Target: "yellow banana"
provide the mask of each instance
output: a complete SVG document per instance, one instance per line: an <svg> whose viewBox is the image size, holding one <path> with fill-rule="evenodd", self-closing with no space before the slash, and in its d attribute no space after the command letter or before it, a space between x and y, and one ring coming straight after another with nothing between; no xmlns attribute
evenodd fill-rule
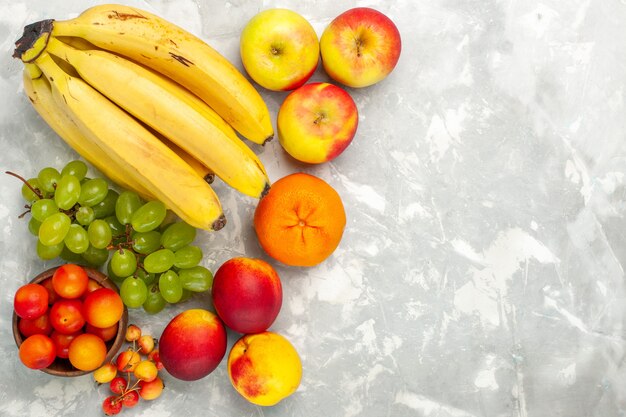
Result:
<svg viewBox="0 0 626 417"><path fill-rule="evenodd" d="M213 183L215 175L212 170L208 168L191 155L169 140L168 139L157 134L156 136L182 159L201 177L209 184Z"/></svg>
<svg viewBox="0 0 626 417"><path fill-rule="evenodd" d="M193 101L195 109L202 113L204 117L209 120L225 133L225 135L229 138L246 153L260 166L267 175L262 163L254 153L250 153L249 149L245 143L239 138L231 126L227 123L205 103L200 100L194 94L190 94L187 89L181 88L182 92L188 100ZM214 181L215 174L212 170L202 164L194 157L190 155L167 139L163 136L157 135L158 137L187 162L202 176L210 183ZM76 49L85 50L98 50L102 49L81 38L71 37L58 37L57 39L70 46ZM179 88L179 84L173 83Z"/></svg>
<svg viewBox="0 0 626 417"><path fill-rule="evenodd" d="M209 168L205 166L195 158L173 143L163 136L152 130L153 135L154 134L163 142L186 162L202 177L210 184L214 181L215 174ZM98 50L99 48L85 40L86 39L71 37L60 37L59 40L68 45L76 49L85 50ZM224 123L232 132L232 128L224 122ZM234 134L235 139L240 140L235 136Z"/></svg>
<svg viewBox="0 0 626 417"><path fill-rule="evenodd" d="M50 84L35 64L25 64L23 82L25 91L34 108L52 129L73 149L111 180L122 187L136 192L147 200L155 200L154 196L131 178L123 175L124 169L118 166L99 148L92 145L80 132L75 124L56 104L53 99ZM215 174L192 156L170 141L163 137L158 138L163 142L193 168L197 174L210 184L214 181Z"/></svg>
<svg viewBox="0 0 626 417"><path fill-rule="evenodd" d="M57 105L66 110L84 136L110 156L119 166L125 167L124 172L136 180L182 219L194 227L209 230L218 230L224 226L225 220L219 200L211 188L191 167L133 118L79 78L73 77L63 71L46 51L42 51L33 62L40 68L51 84L53 96Z"/></svg>
<svg viewBox="0 0 626 417"><path fill-rule="evenodd" d="M109 99L192 155L209 168L226 183L245 194L259 199L269 188L269 180L262 165L252 150L241 141L227 124L204 103L191 93L165 77L117 55L104 51L75 49L51 36L45 51L67 62L79 73L80 77Z"/></svg>
<svg viewBox="0 0 626 417"><path fill-rule="evenodd" d="M114 4L92 6L74 19L63 21L54 21L52 32L53 36L70 36L83 38L99 47L127 57L163 74L187 88L207 103L243 136L256 143L262 144L273 138L273 129L268 109L259 93L235 66L205 42L179 27L161 18L141 9Z"/></svg>
<svg viewBox="0 0 626 417"><path fill-rule="evenodd" d="M122 187L136 192L146 199L153 200L154 196L140 184L129 177L123 175L124 170L116 164L99 148L95 146L84 137L70 117L59 108L53 98L50 85L46 78L41 73L37 74L38 67L33 64L26 64L23 77L24 90L34 108L52 129L73 149L111 180Z"/></svg>
<svg viewBox="0 0 626 417"><path fill-rule="evenodd" d="M96 50L101 49L82 38L70 37L58 37L57 39L61 41L66 44L67 44L76 49L85 50Z"/></svg>

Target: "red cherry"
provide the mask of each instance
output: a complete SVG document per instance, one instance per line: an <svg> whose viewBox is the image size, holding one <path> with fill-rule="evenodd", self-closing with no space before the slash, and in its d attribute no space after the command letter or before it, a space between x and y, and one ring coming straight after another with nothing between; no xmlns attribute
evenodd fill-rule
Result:
<svg viewBox="0 0 626 417"><path fill-rule="evenodd" d="M137 391L135 390L131 390L124 394L122 398L122 404L127 407L133 407L138 403L139 399L139 395Z"/></svg>
<svg viewBox="0 0 626 417"><path fill-rule="evenodd" d="M121 394L125 392L128 384L126 379L122 376L118 376L111 380L110 384L109 384L111 392L115 393L116 394Z"/></svg>
<svg viewBox="0 0 626 417"><path fill-rule="evenodd" d="M120 401L118 397L114 396L108 396L104 401L102 405L103 410L105 414L109 416L117 414L122 410L122 401Z"/></svg>

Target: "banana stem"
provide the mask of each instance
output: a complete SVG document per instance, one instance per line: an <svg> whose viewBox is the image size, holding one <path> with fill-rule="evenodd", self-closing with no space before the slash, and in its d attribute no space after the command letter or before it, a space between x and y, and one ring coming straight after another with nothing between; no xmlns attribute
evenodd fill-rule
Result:
<svg viewBox="0 0 626 417"><path fill-rule="evenodd" d="M47 19L24 26L22 37L15 42L16 47L12 56L21 59L24 63L32 62L39 57L39 56L46 48L53 26L54 19Z"/></svg>

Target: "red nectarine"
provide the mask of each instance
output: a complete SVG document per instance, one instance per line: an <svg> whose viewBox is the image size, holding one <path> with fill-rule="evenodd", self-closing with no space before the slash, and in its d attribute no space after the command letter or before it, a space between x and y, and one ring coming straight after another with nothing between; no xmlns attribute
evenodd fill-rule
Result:
<svg viewBox="0 0 626 417"><path fill-rule="evenodd" d="M216 368L224 357L226 350L226 331L220 319L214 314L209 311L201 309L190 309L179 314L172 319L165 328L159 340L160 358L166 370L173 376L179 379L190 381L200 379L206 376Z"/></svg>
<svg viewBox="0 0 626 417"><path fill-rule="evenodd" d="M212 290L213 303L218 315L229 328L241 333L257 333L267 330L277 317L282 304L282 288L280 278L272 266L263 260L239 257L228 260L219 268L215 275Z"/></svg>

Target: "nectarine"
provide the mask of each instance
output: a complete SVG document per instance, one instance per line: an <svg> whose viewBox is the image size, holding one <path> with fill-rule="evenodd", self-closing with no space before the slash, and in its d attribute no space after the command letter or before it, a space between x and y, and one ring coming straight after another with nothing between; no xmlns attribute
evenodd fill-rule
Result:
<svg viewBox="0 0 626 417"><path fill-rule="evenodd" d="M302 375L302 365L298 353L290 342L280 334L270 332L242 336L233 346L228 356L228 371L231 382L236 390L249 401L257 405L268 406L274 405L295 392L300 383Z"/></svg>
<svg viewBox="0 0 626 417"><path fill-rule="evenodd" d="M257 333L267 330L277 317L282 304L282 288L280 278L272 266L263 260L239 257L226 261L218 270L215 275L212 288L213 303L218 315L229 328L241 333Z"/></svg>
<svg viewBox="0 0 626 417"><path fill-rule="evenodd" d="M191 309L183 312L174 317L166 326L159 340L160 358L166 370L173 376L179 379L190 381L200 379L206 376L216 368L224 357L226 350L226 331L221 321L215 314L203 309Z"/></svg>

